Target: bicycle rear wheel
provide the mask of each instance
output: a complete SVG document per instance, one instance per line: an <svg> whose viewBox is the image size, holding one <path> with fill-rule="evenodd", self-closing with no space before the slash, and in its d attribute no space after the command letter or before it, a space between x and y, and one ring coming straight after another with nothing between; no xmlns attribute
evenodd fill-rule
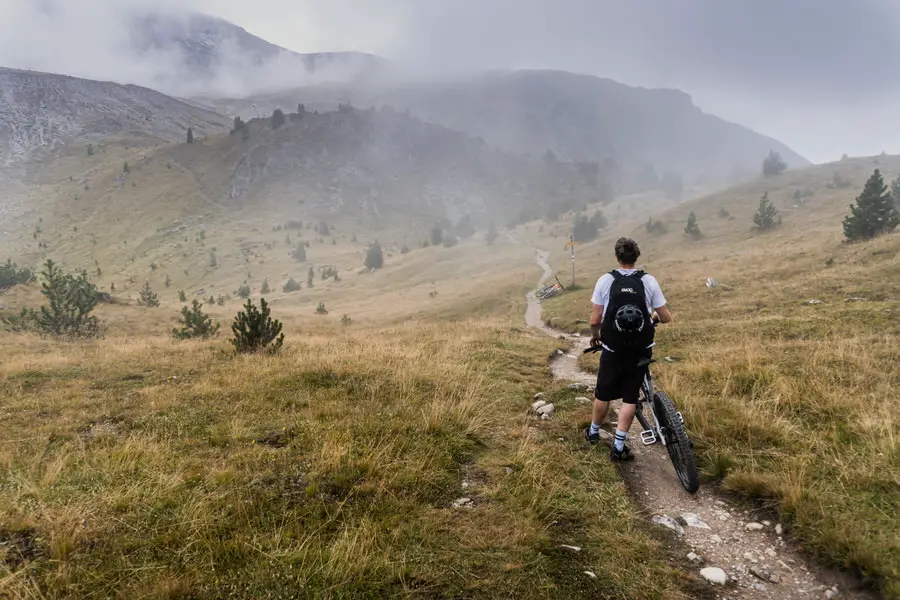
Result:
<svg viewBox="0 0 900 600"><path fill-rule="evenodd" d="M665 439L665 445L680 481L685 490L692 494L699 490L699 474L691 442L686 432L681 418L674 404L665 392L657 392L654 396L654 408Z"/></svg>

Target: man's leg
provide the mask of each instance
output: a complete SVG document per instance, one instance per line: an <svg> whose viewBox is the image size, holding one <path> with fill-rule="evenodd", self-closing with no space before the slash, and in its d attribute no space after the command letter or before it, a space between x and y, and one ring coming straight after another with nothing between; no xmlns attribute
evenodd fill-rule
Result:
<svg viewBox="0 0 900 600"><path fill-rule="evenodd" d="M604 421L608 413L610 402L600 400L595 397L592 416L592 432L596 432L594 429L598 430Z"/></svg>

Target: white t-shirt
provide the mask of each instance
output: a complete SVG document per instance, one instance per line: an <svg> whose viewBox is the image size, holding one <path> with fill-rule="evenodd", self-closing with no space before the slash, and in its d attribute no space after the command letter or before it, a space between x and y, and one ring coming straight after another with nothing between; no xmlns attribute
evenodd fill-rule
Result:
<svg viewBox="0 0 900 600"><path fill-rule="evenodd" d="M665 306L667 302L657 281L652 275L646 274L641 279L645 289L645 294L648 310L651 314L654 310ZM601 305L604 307L603 312L604 317L609 304L609 295L614 279L609 272L600 277L596 285L592 298L592 303L596 305ZM617 269L618 272L624 275L628 275L637 271L637 269ZM609 350L605 345L605 349Z"/></svg>

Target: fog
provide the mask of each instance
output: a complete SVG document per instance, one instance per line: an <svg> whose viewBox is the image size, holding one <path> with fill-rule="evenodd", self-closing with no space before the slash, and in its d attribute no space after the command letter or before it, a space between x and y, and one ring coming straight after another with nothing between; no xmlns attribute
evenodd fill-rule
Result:
<svg viewBox="0 0 900 600"><path fill-rule="evenodd" d="M0 65L62 72L86 77L157 84L178 73L177 56L159 52L136 59L130 52L126 17L151 5L155 11L196 10L225 18L274 43L299 52L357 50L387 56L427 73L447 75L487 68L557 68L608 77L632 85L679 88L689 93L702 109L777 138L816 162L838 159L842 153L873 154L883 150L900 153L900 132L892 130L893 112L900 98L900 5L890 0L763 0L735 2L716 0L633 0L626 2L611 0L375 0L197 0L158 2L98 0L0 0L0 21L13 24L0 39ZM240 76L217 84L229 92L278 77L279 69L252 81Z"/></svg>

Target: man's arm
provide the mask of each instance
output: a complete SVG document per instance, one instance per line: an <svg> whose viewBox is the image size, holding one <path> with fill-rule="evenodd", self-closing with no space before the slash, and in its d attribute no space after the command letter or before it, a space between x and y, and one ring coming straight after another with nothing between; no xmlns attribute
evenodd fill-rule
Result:
<svg viewBox="0 0 900 600"><path fill-rule="evenodd" d="M602 305L593 304L593 308L590 323L592 337L591 338L591 346L597 346L600 342L600 332L603 316L604 306Z"/></svg>
<svg viewBox="0 0 900 600"><path fill-rule="evenodd" d="M666 304L654 310L656 317L657 315L658 322L665 324L670 323L674 320L670 310L668 308Z"/></svg>

